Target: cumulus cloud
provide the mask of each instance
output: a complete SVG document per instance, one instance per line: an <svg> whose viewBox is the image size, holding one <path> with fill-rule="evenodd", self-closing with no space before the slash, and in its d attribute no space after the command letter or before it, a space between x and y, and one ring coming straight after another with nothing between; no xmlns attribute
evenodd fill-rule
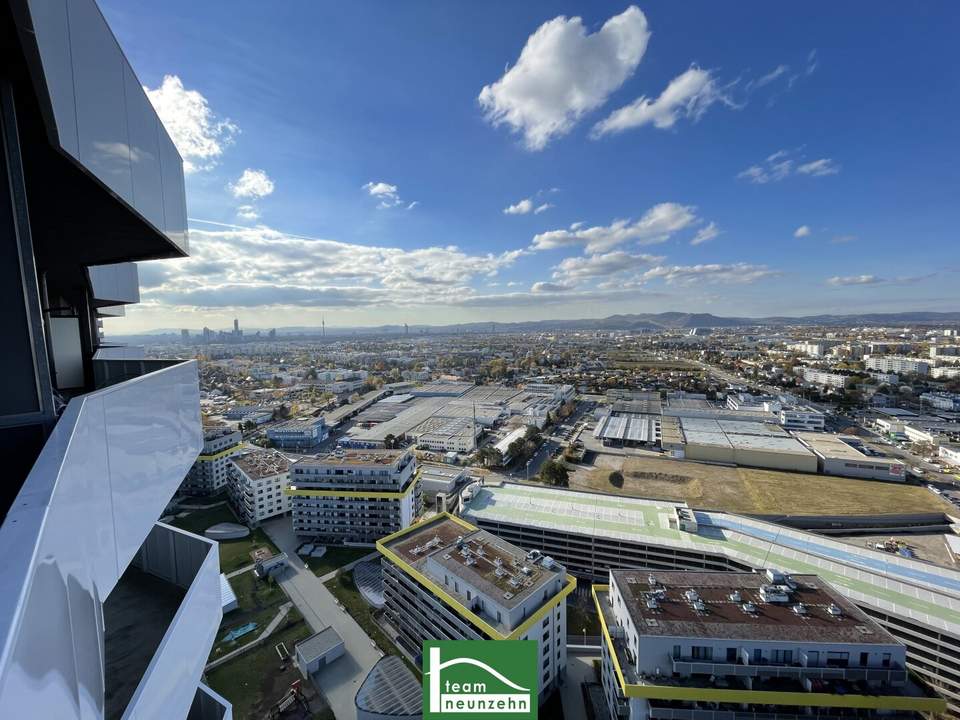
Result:
<svg viewBox="0 0 960 720"><path fill-rule="evenodd" d="M531 198L525 198L503 209L503 213L509 215L522 215L527 214L534 210L534 205Z"/></svg>
<svg viewBox="0 0 960 720"><path fill-rule="evenodd" d="M254 221L260 218L260 214L256 207L251 205L239 205L236 213L238 218L249 221Z"/></svg>
<svg viewBox="0 0 960 720"><path fill-rule="evenodd" d="M628 219L616 220L608 226L584 227L576 224L569 229L559 229L537 234L533 239L530 250L547 250L566 246L584 245L588 253L607 251L619 245L629 242L635 242L641 245L651 245L665 242L675 233L696 224L699 220L695 213L695 207L666 202L653 206L638 220L634 222Z"/></svg>
<svg viewBox="0 0 960 720"><path fill-rule="evenodd" d="M186 89L177 75L165 75L160 86L154 89L144 86L145 91L183 160L184 173L189 173L212 169L239 132L239 128L228 119L219 117L212 111L207 100L199 91Z"/></svg>
<svg viewBox="0 0 960 720"><path fill-rule="evenodd" d="M709 224L699 230L690 242L690 244L694 246L702 244L715 238L722 232L716 224L715 222L710 222Z"/></svg>
<svg viewBox="0 0 960 720"><path fill-rule="evenodd" d="M616 110L593 127L591 136L596 138L648 125L661 129L672 128L680 118L686 118L694 122L698 121L710 107L717 103L733 108L739 107L723 87L719 86L711 71L693 66L680 75L674 78L655 100L643 95L627 105Z"/></svg>
<svg viewBox="0 0 960 720"><path fill-rule="evenodd" d="M404 206L407 210L411 210L419 204L419 201L407 202L400 197L397 185L392 184L381 181L369 181L361 187L367 191L368 195L378 200L377 209L386 209L400 206Z"/></svg>
<svg viewBox="0 0 960 720"><path fill-rule="evenodd" d="M577 284L581 282L618 275L634 273L643 268L648 268L664 261L665 257L646 254L633 254L623 251L614 251L607 253L602 253L589 256L577 256L566 258L554 267L553 278L567 284Z"/></svg>
<svg viewBox="0 0 960 720"><path fill-rule="evenodd" d="M570 286L560 283L542 281L536 282L531 286L531 292L540 294L545 293L567 292L571 289Z"/></svg>
<svg viewBox="0 0 960 720"><path fill-rule="evenodd" d="M796 158L797 152L789 150L779 150L766 158L763 162L752 165L740 172L736 177L754 184L764 184L778 182L792 175L799 174L814 177L833 175L840 173L841 166L830 158L822 158L812 161L803 162L801 158Z"/></svg>
<svg viewBox="0 0 960 720"><path fill-rule="evenodd" d="M631 76L645 53L650 35L646 17L637 6L630 6L622 13L607 20L597 32L590 34L580 17L559 16L541 25L528 39L516 63L496 82L483 88L478 99L486 120L495 126L506 124L516 133L522 134L525 147L530 150L541 150L553 139L567 134L585 114L603 105L611 94Z"/></svg>
<svg viewBox="0 0 960 720"><path fill-rule="evenodd" d="M669 284L689 285L702 283L715 284L750 284L762 279L778 276L780 272L769 268L765 265L754 265L743 262L730 264L701 264L685 266L675 265L654 267L643 274L642 280L660 279Z"/></svg>
<svg viewBox="0 0 960 720"><path fill-rule="evenodd" d="M878 284L884 282L882 278L876 276L871 274L863 274L852 276L835 276L828 279L827 283L834 286L865 285L869 285Z"/></svg>
<svg viewBox="0 0 960 720"><path fill-rule="evenodd" d="M795 230L793 234L795 238L802 238L807 237L811 235L811 231L810 227L806 225L802 225Z"/></svg>
<svg viewBox="0 0 960 720"><path fill-rule="evenodd" d="M407 249L361 245L291 235L266 227L248 228L218 225L215 230L191 228L191 257L140 264L144 302L184 309L197 308L272 306L336 307L374 307L384 305L446 304L476 294L469 283L475 279L495 277L500 270L511 266L524 251L472 254L453 246Z"/></svg>
<svg viewBox="0 0 960 720"><path fill-rule="evenodd" d="M273 182L264 170L246 168L236 181L228 186L235 198L240 199L260 199L273 193L275 187Z"/></svg>
<svg viewBox="0 0 960 720"><path fill-rule="evenodd" d="M829 158L822 158L799 165L797 168L798 173L817 177L820 176L834 175L840 173L840 167L836 162Z"/></svg>

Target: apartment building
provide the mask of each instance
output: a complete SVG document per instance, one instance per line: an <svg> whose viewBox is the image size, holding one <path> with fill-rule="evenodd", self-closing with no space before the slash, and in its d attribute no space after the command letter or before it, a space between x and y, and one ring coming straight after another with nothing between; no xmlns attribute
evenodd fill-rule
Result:
<svg viewBox="0 0 960 720"><path fill-rule="evenodd" d="M181 485L180 492L195 496L209 496L218 492L228 483L229 459L242 451L242 433L231 428L205 427L203 448Z"/></svg>
<svg viewBox="0 0 960 720"><path fill-rule="evenodd" d="M594 585L593 591L603 630L601 678L610 720L698 720L702 718L751 717L757 714L773 718L849 716L859 718L885 717L892 712L935 712L945 708L944 701L910 679L906 670L906 647L816 575L788 575L769 568L765 573L622 570L610 570L608 585Z"/></svg>
<svg viewBox="0 0 960 720"><path fill-rule="evenodd" d="M278 452L265 450L252 450L233 457L229 462L229 473L228 494L231 504L239 518L250 527L256 527L264 520L271 517L284 514L290 510L290 499L284 492L289 480L289 461Z"/></svg>
<svg viewBox="0 0 960 720"><path fill-rule="evenodd" d="M924 359L894 355L884 355L882 356L865 356L864 361L866 369L884 372L901 373L912 373L920 375L928 375L932 364Z"/></svg>
<svg viewBox="0 0 960 720"><path fill-rule="evenodd" d="M806 382L823 387L830 387L840 389L844 389L853 382L851 376L815 368L804 367L802 370L802 377Z"/></svg>
<svg viewBox="0 0 960 720"><path fill-rule="evenodd" d="M779 412L779 422L782 427L787 430L821 432L825 429L825 417L824 413L817 411L812 408L804 407L797 407L795 408L781 408Z"/></svg>
<svg viewBox="0 0 960 720"><path fill-rule="evenodd" d="M940 392L928 392L920 395L921 403L925 403L936 409L943 410L950 412L960 412L960 394Z"/></svg>
<svg viewBox="0 0 960 720"><path fill-rule="evenodd" d="M412 449L339 449L330 453L300 458L290 467L290 484L284 492L289 496L294 531L299 535L329 544L372 544L381 538L410 526L422 510L422 495L417 475L417 461Z"/></svg>
<svg viewBox="0 0 960 720"><path fill-rule="evenodd" d="M3 0L0 4L0 271L3 391L0 401L0 445L5 461L0 533L4 567L0 576L0 713L4 718L220 720L231 715L231 704L202 684L203 670L222 618L217 543L157 521L203 448L197 363L116 356L100 334L100 319L139 301L138 261L184 257L188 246L182 160L94 0Z"/></svg>
<svg viewBox="0 0 960 720"><path fill-rule="evenodd" d="M567 623L565 598L576 588L576 582L563 566L536 550L528 552L454 516L445 513L378 541L377 546L383 557L385 615L396 631L399 642L413 655L420 654L424 640L535 640L538 644L539 695L542 700L549 696L565 676Z"/></svg>

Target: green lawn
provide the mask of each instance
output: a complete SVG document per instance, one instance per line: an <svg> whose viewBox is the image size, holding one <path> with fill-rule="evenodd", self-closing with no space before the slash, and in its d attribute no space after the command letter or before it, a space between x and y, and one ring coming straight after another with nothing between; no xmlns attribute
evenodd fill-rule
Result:
<svg viewBox="0 0 960 720"><path fill-rule="evenodd" d="M292 653L296 642L310 636L311 630L298 614L288 617L288 623L261 645L206 674L208 685L233 704L233 717L237 720L260 720L274 703L280 698L292 682L302 678L291 661L282 671L275 646L279 641L284 643L288 652Z"/></svg>
<svg viewBox="0 0 960 720"><path fill-rule="evenodd" d="M384 653L396 655L402 658L413 671L419 679L421 673L420 669L409 662L403 654L375 621L373 615L374 610L364 599L354 584L352 570L341 573L324 584L336 598L340 600L349 615L353 618Z"/></svg>
<svg viewBox="0 0 960 720"><path fill-rule="evenodd" d="M210 656L212 660L249 642L259 635L276 615L281 605L288 599L278 585L257 579L251 571L234 577L229 580L238 600L238 608L224 617ZM223 642L223 638L230 630L254 621L258 626L256 630L234 641ZM300 614L293 608L290 612L296 617Z"/></svg>
<svg viewBox="0 0 960 720"><path fill-rule="evenodd" d="M258 528L252 530L248 537L237 540L221 541L219 545L221 572L227 573L253 563L250 552L260 547L268 547L274 555L280 552L262 530ZM201 535L211 526L223 522L237 523L239 522L228 505L224 504L210 509L191 511L187 516L174 519L171 524L181 529Z"/></svg>
<svg viewBox="0 0 960 720"><path fill-rule="evenodd" d="M319 578L333 571L359 559L375 551L375 548L328 547L322 558L301 558Z"/></svg>

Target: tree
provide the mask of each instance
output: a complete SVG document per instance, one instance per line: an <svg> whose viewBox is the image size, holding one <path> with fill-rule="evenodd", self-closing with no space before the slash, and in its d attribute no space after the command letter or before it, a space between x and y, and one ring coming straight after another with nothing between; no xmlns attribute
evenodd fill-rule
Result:
<svg viewBox="0 0 960 720"><path fill-rule="evenodd" d="M507 451L507 455L516 461L521 461L526 459L528 446L528 441L523 438L518 438L509 444Z"/></svg>
<svg viewBox="0 0 960 720"><path fill-rule="evenodd" d="M553 460L548 460L542 466L540 472L540 478L545 484L563 487L569 487L569 473L565 465L561 462Z"/></svg>
<svg viewBox="0 0 960 720"><path fill-rule="evenodd" d="M540 430L534 425L528 425L525 432L524 439L528 440L536 444L539 444L541 440Z"/></svg>
<svg viewBox="0 0 960 720"><path fill-rule="evenodd" d="M608 477L610 484L617 488L622 488L624 483L624 478L623 474L619 471L614 470L610 473Z"/></svg>
<svg viewBox="0 0 960 720"><path fill-rule="evenodd" d="M477 460L485 467L490 467L502 465L503 458L502 454L494 445L488 445L479 449L477 453Z"/></svg>
<svg viewBox="0 0 960 720"><path fill-rule="evenodd" d="M387 434L384 438L384 447L387 449L394 449L396 441L396 437L392 434Z"/></svg>

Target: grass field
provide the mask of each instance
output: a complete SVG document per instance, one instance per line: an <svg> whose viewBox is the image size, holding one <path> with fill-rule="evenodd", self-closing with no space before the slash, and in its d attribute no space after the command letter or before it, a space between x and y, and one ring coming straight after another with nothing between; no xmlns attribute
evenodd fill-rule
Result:
<svg viewBox="0 0 960 720"><path fill-rule="evenodd" d="M250 552L260 547L267 547L276 555L279 551L262 530L258 528L251 530L249 537L237 540L221 541L219 545L221 572L227 573L253 563ZM227 504L208 509L191 511L187 516L174 519L171 524L179 528L201 535L211 526L223 522L235 523L239 522Z"/></svg>
<svg viewBox="0 0 960 720"><path fill-rule="evenodd" d="M631 457L599 455L603 468L581 469L571 475L570 488L686 502L693 507L751 514L794 514L798 515L939 512L953 511L953 507L921 486L809 474L747 468L719 466L654 457ZM608 476L614 465L621 465L625 480L620 490L609 483Z"/></svg>
<svg viewBox="0 0 960 720"><path fill-rule="evenodd" d="M320 577L359 559L375 551L375 548L328 547L322 558L302 558L314 574Z"/></svg>
<svg viewBox="0 0 960 720"><path fill-rule="evenodd" d="M409 662L403 654L386 634L374 619L374 610L363 598L354 583L352 570L341 573L324 584L341 603L349 614L384 653L396 655L402 658L419 678L421 669Z"/></svg>
<svg viewBox="0 0 960 720"><path fill-rule="evenodd" d="M252 572L247 572L229 579L238 601L238 608L223 618L210 658L212 660L249 642L261 633L276 615L281 605L287 601L287 597L278 585L257 579ZM245 636L233 642L223 642L223 636L232 629L251 622L257 623L257 629ZM293 607L287 617L299 617L299 612Z"/></svg>

